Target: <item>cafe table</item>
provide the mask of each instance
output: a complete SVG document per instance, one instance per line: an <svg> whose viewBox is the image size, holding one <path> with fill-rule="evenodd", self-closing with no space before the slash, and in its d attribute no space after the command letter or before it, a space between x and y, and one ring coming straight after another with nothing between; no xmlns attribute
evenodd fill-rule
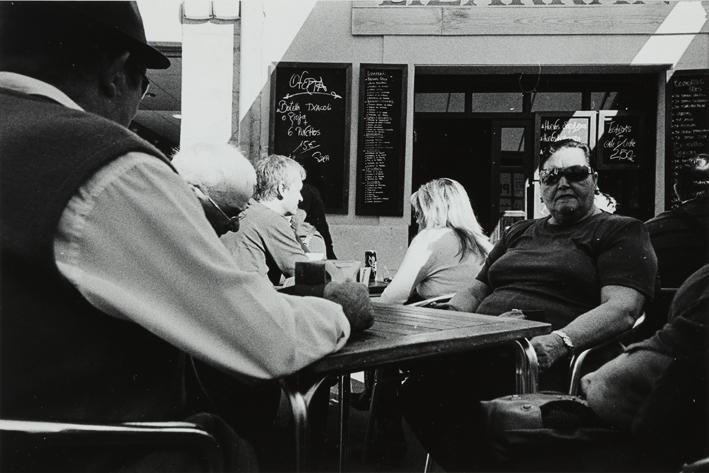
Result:
<svg viewBox="0 0 709 473"><path fill-rule="evenodd" d="M308 464L308 405L317 389L325 378L331 376L339 376L340 435L339 442L339 467L342 472L346 446L349 374L354 372L475 350L492 346L509 345L515 352L515 389L517 393L532 392L536 390L537 376L537 358L528 338L551 332L550 324L533 321L438 309L387 304L373 301L374 325L366 331L354 334L342 349L319 360L296 373L281 380L282 389L289 399L294 421L296 449L296 469L301 472Z"/></svg>

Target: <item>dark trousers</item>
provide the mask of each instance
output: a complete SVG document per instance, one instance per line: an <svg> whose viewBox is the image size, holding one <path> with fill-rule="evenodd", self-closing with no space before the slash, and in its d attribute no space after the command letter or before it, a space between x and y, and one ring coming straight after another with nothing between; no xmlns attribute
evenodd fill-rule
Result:
<svg viewBox="0 0 709 473"><path fill-rule="evenodd" d="M190 406L193 412L207 411L216 413L225 420L238 436L246 440L254 449L262 467L268 465L274 457L274 442L275 428L274 424L280 400L280 387L276 381L268 381L248 383L208 365L195 360L188 371L187 380ZM282 443L277 442L275 447Z"/></svg>
<svg viewBox="0 0 709 473"><path fill-rule="evenodd" d="M482 433L480 426L480 400L486 400L512 393L514 388L514 359L509 347L494 347L452 356L438 358L409 366L409 375L400 390L401 407L405 418L414 433L425 448L442 467L448 471L470 470L480 466L482 461L480 449ZM568 362L562 360L540 377L540 389L565 391Z"/></svg>

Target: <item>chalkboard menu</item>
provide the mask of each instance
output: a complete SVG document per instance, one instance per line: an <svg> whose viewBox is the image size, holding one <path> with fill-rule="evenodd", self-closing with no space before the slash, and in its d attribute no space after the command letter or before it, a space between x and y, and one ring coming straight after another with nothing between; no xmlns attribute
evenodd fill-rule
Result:
<svg viewBox="0 0 709 473"><path fill-rule="evenodd" d="M349 164L349 131L350 64L298 63L281 63L275 68L271 98L271 148L274 153L292 157L302 164L308 174L307 181L317 187L323 197L327 213L347 213Z"/></svg>
<svg viewBox="0 0 709 473"><path fill-rule="evenodd" d="M357 161L356 215L399 216L403 215L403 202L405 126L406 67L398 65L363 65L360 72L359 105L358 149Z"/></svg>
<svg viewBox="0 0 709 473"><path fill-rule="evenodd" d="M601 169L616 169L639 168L642 155L641 146L644 133L641 115L621 114L615 111L601 111L599 117L599 139L596 148L596 168Z"/></svg>
<svg viewBox="0 0 709 473"><path fill-rule="evenodd" d="M679 203L674 195L673 186L676 181L678 172L682 165L700 153L709 153L709 70L691 70L687 71L676 71L668 82L666 98L668 111L666 162L666 187L665 191L667 208L674 207Z"/></svg>
<svg viewBox="0 0 709 473"><path fill-rule="evenodd" d="M596 112L581 111L583 112L540 112L535 115L535 147L537 156L543 154L550 144L556 141L564 139L572 139L586 144L593 148L595 144L596 129L595 128Z"/></svg>

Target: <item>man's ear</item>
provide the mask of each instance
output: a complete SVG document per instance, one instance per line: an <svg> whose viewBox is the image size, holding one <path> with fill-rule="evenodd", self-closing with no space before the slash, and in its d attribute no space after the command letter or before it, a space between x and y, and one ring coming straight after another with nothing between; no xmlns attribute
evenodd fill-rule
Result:
<svg viewBox="0 0 709 473"><path fill-rule="evenodd" d="M101 72L100 77L100 87L102 92L109 98L114 98L122 94L126 81L126 63L130 55L129 51L124 53L110 60L108 60L106 65Z"/></svg>
<svg viewBox="0 0 709 473"><path fill-rule="evenodd" d="M279 184L277 188L277 198L282 201L286 188L285 184Z"/></svg>

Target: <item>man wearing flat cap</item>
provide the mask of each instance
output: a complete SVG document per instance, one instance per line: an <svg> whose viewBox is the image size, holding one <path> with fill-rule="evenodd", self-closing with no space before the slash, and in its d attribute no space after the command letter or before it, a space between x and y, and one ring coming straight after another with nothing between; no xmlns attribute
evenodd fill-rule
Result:
<svg viewBox="0 0 709 473"><path fill-rule="evenodd" d="M178 420L185 417L184 354L190 354L241 379L262 380L285 376L343 346L351 331L349 306L320 298L280 295L267 280L241 271L210 226L194 193L159 151L127 129L147 88L146 69L167 69L170 60L147 44L136 2L0 2L0 225L2 229L0 316L0 417L13 419L106 422ZM352 324L352 329L371 324L371 315Z"/></svg>

